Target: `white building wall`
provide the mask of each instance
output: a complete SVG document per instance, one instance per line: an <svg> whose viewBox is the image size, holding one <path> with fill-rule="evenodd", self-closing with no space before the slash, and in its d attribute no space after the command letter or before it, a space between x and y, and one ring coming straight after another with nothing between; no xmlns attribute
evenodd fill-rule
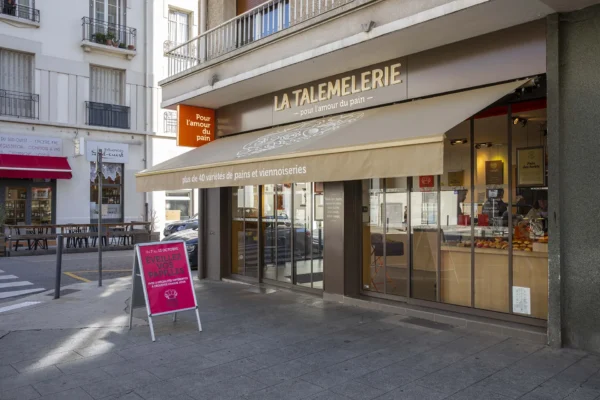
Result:
<svg viewBox="0 0 600 400"><path fill-rule="evenodd" d="M155 51L152 58L154 69L152 98L153 96L152 109L153 124L156 128L156 136L149 141L149 164L155 165L177 156L192 149L190 148L176 147L175 134L165 132L164 117L165 109L159 108L162 96L158 82L167 77L167 60L163 52L165 42L168 38L169 26L169 8L189 13L190 17L190 28L189 37L192 38L198 34L199 8L199 1L193 0L154 0L153 29L153 47ZM156 212L157 228L161 233L166 225L166 195L164 191L152 193L149 200L149 207ZM196 189L192 207L194 215L197 211L197 191Z"/></svg>
<svg viewBox="0 0 600 400"><path fill-rule="evenodd" d="M130 61L125 55L102 52L86 52L82 46L83 32L82 17L90 17L90 2L79 0L61 0L58 8L56 2L38 0L34 6L40 10L40 22L38 28L29 23L0 17L0 47L35 54L34 93L39 95L39 120L33 120L0 115L0 134L43 136L62 139L63 149L62 155L67 158L72 169L72 180L56 180L56 223L88 223L90 219L90 164L85 156L75 156L74 139L80 136L92 141L129 144L129 162L124 165L123 208L123 221L142 220L147 196L135 191L135 174L146 167L145 141L155 132L154 117L150 114L154 108L151 94L154 83L151 58L155 48L154 43L148 41L148 56L145 52L145 0L126 0L126 26L136 28L136 54ZM126 92L126 105L130 107L130 129L116 129L86 125L86 103L90 98L90 65L94 65L125 70ZM153 15L152 7L161 2L148 2L149 15ZM0 203L5 194L0 193Z"/></svg>

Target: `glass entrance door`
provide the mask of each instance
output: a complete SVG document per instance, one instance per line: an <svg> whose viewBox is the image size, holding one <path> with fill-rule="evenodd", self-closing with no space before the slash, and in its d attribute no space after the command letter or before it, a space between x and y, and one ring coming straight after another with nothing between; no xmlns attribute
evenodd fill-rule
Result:
<svg viewBox="0 0 600 400"><path fill-rule="evenodd" d="M323 289L323 283L323 184L297 183L295 184L286 184L266 185L262 186L262 196L261 213L263 238L263 278L312 288Z"/></svg>

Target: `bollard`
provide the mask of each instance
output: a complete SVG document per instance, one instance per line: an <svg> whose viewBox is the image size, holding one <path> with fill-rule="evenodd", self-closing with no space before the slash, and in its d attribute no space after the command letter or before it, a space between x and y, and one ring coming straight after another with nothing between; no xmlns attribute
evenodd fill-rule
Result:
<svg viewBox="0 0 600 400"><path fill-rule="evenodd" d="M62 262L63 240L63 235L57 235L57 250L56 267L55 288L54 299L60 299L61 274L62 276L61 268L62 270Z"/></svg>

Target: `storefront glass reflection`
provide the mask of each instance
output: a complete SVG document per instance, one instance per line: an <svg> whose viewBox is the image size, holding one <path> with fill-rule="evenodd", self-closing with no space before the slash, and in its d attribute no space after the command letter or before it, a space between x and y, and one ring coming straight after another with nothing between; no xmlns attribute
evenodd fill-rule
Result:
<svg viewBox="0 0 600 400"><path fill-rule="evenodd" d="M519 104L519 115L501 113L466 121L446 133L444 173L438 176L414 176L409 179L410 190L391 188L390 179L363 180L363 259L362 288L367 291L413 298L543 319L547 319L548 277L548 211L546 141L544 126L547 111L536 107L537 102ZM405 255L392 255L391 244L404 241ZM403 271L410 271L410 293L406 290L408 275ZM405 210L399 224L400 208Z"/></svg>
<svg viewBox="0 0 600 400"><path fill-rule="evenodd" d="M363 288L375 292L403 296L407 296L407 287L409 256L409 248L407 215L408 205L407 182L406 178L390 178L363 181L363 204L368 211L368 220L363 222Z"/></svg>
<svg viewBox="0 0 600 400"><path fill-rule="evenodd" d="M232 274L236 274L256 278L258 277L258 211L257 207L258 203L258 186L241 186L232 188L232 265Z"/></svg>

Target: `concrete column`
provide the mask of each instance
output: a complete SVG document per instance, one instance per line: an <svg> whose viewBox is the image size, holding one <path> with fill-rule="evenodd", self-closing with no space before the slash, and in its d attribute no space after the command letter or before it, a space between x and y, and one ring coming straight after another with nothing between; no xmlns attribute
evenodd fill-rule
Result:
<svg viewBox="0 0 600 400"><path fill-rule="evenodd" d="M338 296L358 296L360 289L361 263L361 185L360 181L352 181L348 182L328 182L324 184L324 286L325 296L334 299Z"/></svg>
<svg viewBox="0 0 600 400"><path fill-rule="evenodd" d="M206 279L218 280L230 274L229 268L230 266L231 249L229 237L230 201L229 188L212 188L206 190L206 228L205 232L206 250Z"/></svg>
<svg viewBox="0 0 600 400"><path fill-rule="evenodd" d="M562 286L561 282L562 270L562 263L560 255L560 207L561 201L560 190L560 144L560 76L559 72L560 58L560 45L559 14L553 14L547 18L547 138L549 169L548 173L549 203L548 207L549 217L549 261L548 269L549 275L548 326L547 332L549 345L557 348L562 346Z"/></svg>

